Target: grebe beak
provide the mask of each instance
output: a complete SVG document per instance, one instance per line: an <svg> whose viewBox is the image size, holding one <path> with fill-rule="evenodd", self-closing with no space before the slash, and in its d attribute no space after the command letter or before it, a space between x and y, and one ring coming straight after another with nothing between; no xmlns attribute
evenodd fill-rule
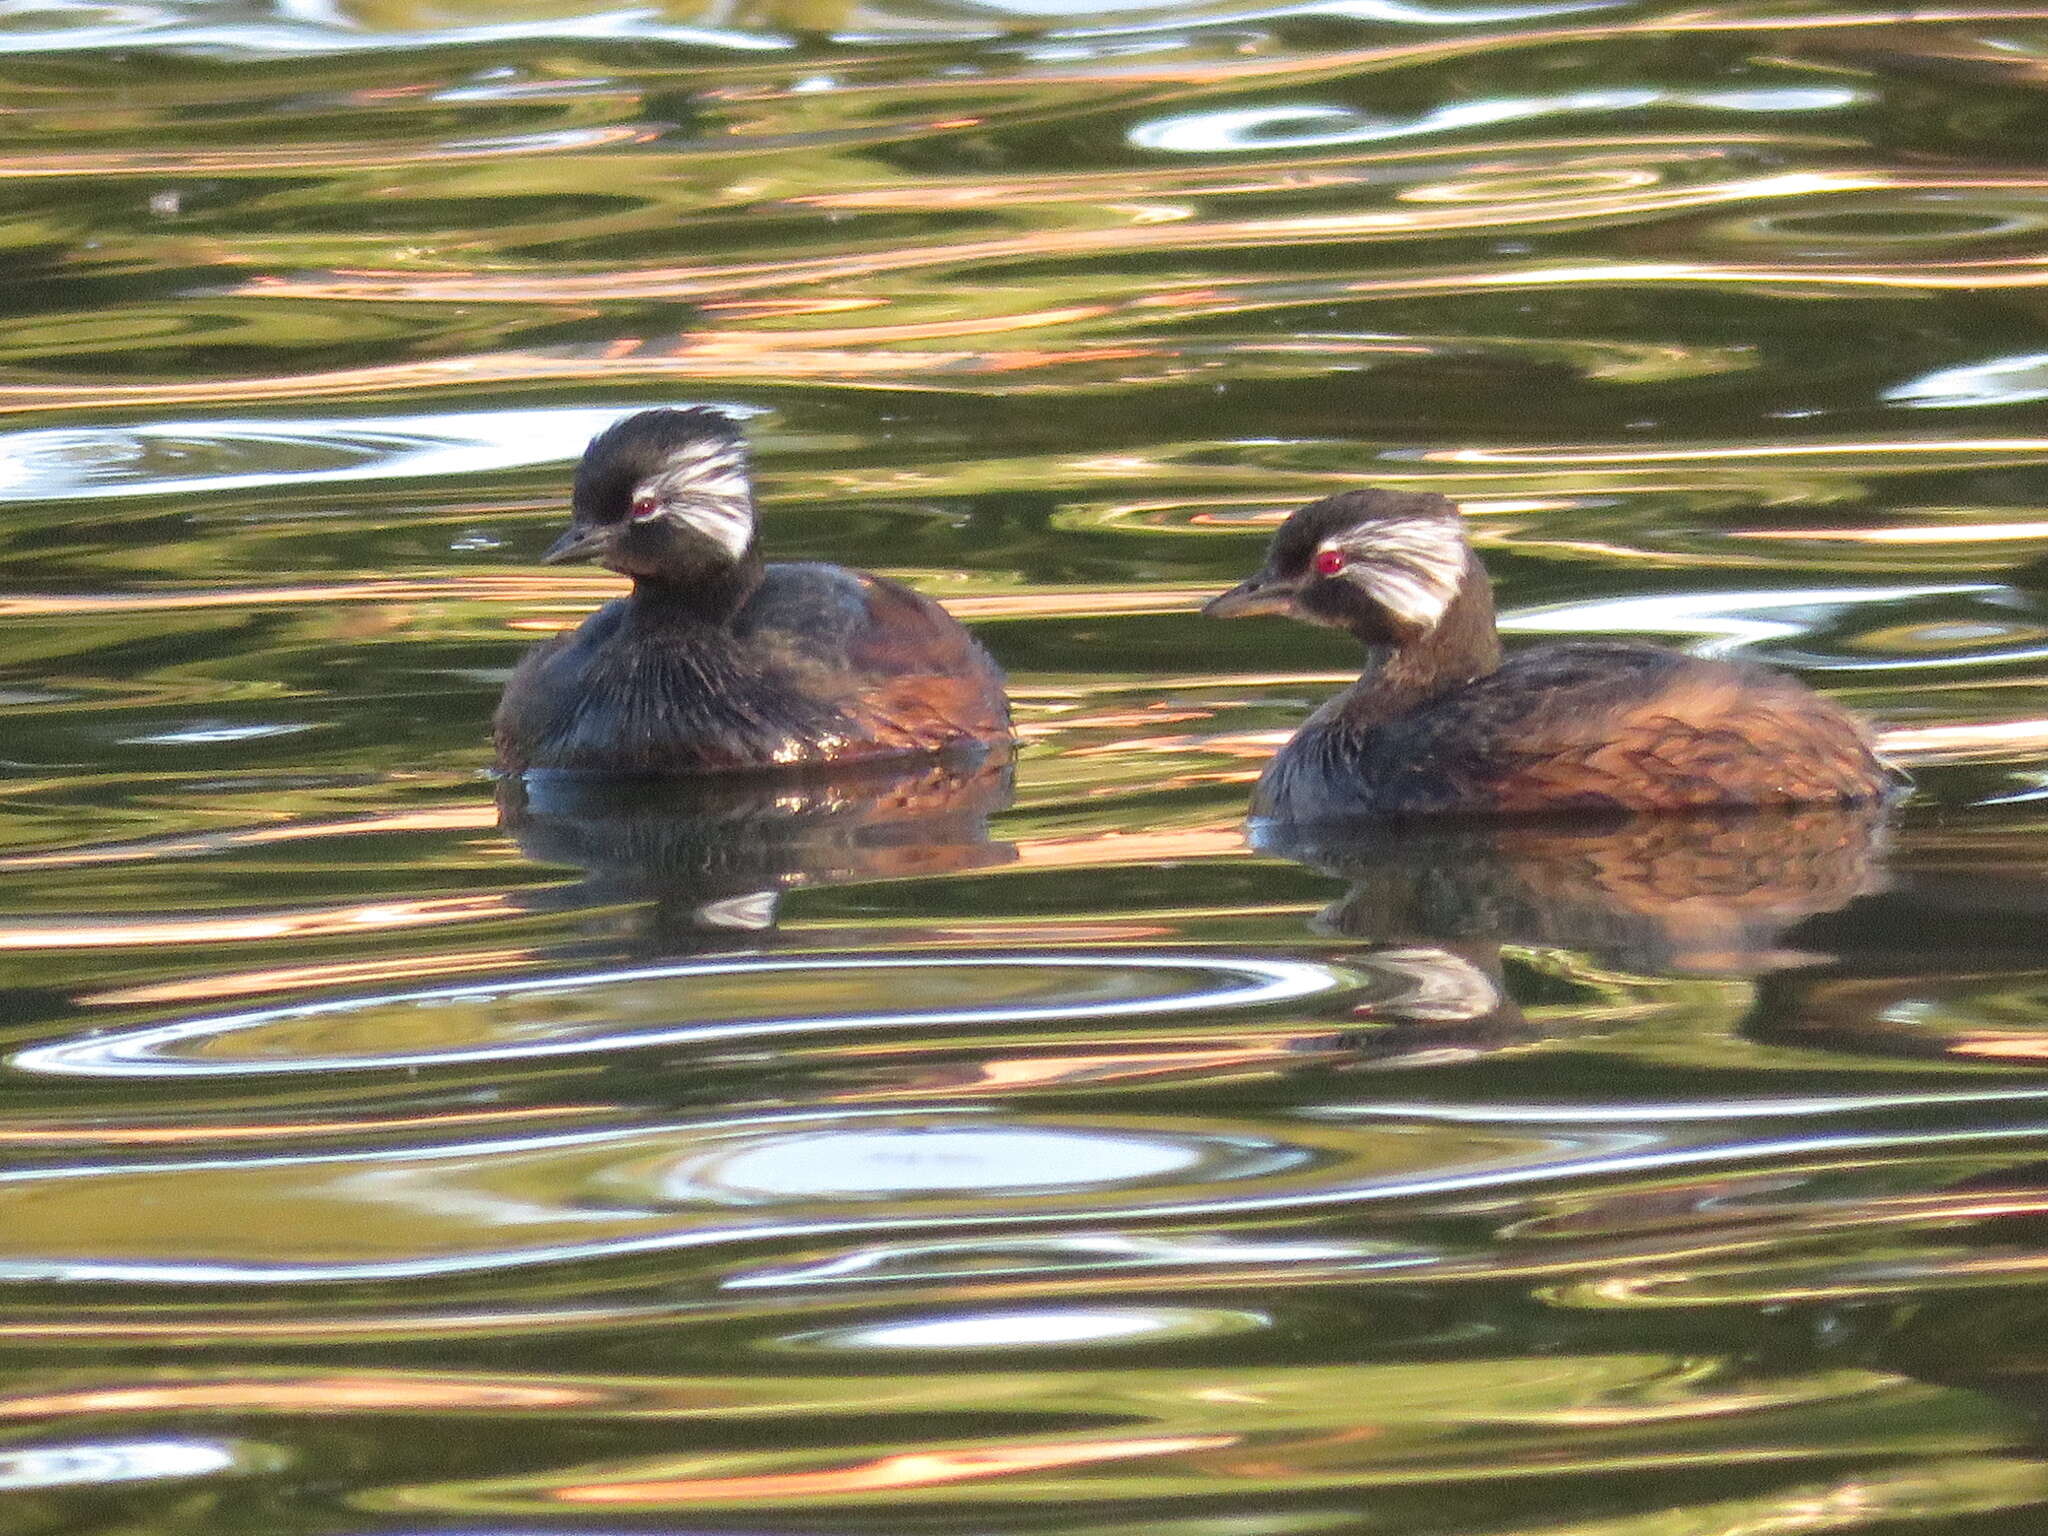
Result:
<svg viewBox="0 0 2048 1536"><path fill-rule="evenodd" d="M1271 615L1285 615L1291 612L1296 590L1291 583L1260 577L1254 577L1208 601L1200 611L1205 616L1215 618L1234 618Z"/></svg>
<svg viewBox="0 0 2048 1536"><path fill-rule="evenodd" d="M557 564L591 560L603 553L610 546L613 530L603 525L580 527L573 525L540 556L542 564Z"/></svg>

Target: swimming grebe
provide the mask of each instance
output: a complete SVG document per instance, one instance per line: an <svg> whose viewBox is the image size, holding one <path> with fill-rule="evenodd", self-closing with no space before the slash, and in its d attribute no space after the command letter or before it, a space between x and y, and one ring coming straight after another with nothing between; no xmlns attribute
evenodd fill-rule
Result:
<svg viewBox="0 0 2048 1536"><path fill-rule="evenodd" d="M1545 645L1502 659L1489 580L1467 542L1456 506L1435 494L1359 489L1296 510L1275 533L1262 571L1205 606L1212 617L1282 614L1351 633L1367 647L1370 662L1355 685L1317 710L1269 764L1253 793L1253 815L1292 822L1365 815L1504 815L1595 810L1628 812L1880 800L1896 785L1859 720L1791 678L1755 665L1697 658L1657 647L1602 642Z"/></svg>
<svg viewBox="0 0 2048 1536"><path fill-rule="evenodd" d="M646 410L617 422L589 444L575 474L570 530L542 556L547 563L590 559L634 579L632 595L608 604L575 631L529 651L507 684L494 722L498 764L502 770L555 769L624 776L677 776L720 771L825 765L1009 743L1010 727L1001 674L983 648L938 604L893 581L824 563L766 564L760 558L745 441L734 422L702 408Z"/></svg>

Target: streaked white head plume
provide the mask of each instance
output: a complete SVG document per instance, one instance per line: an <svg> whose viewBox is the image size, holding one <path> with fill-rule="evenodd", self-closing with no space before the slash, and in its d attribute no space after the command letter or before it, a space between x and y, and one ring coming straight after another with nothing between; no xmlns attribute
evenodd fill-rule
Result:
<svg viewBox="0 0 2048 1536"><path fill-rule="evenodd" d="M1457 598L1465 579L1469 552L1460 526L1453 518L1395 518L1362 521L1320 543L1317 551L1341 557L1333 574L1352 582L1396 619L1417 629L1434 628Z"/></svg>
<svg viewBox="0 0 2048 1536"><path fill-rule="evenodd" d="M668 452L659 470L634 486L630 515L635 522L658 517L689 527L738 560L754 540L755 522L745 443L735 435L689 439Z"/></svg>

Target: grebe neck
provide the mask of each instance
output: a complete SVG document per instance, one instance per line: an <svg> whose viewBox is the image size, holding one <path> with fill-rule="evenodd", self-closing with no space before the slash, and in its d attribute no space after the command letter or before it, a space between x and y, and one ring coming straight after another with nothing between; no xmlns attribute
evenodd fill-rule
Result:
<svg viewBox="0 0 2048 1536"><path fill-rule="evenodd" d="M635 575L630 605L635 614L648 621L666 624L700 624L723 628L756 591L766 572L759 557L751 551L738 563L696 568L686 573Z"/></svg>
<svg viewBox="0 0 2048 1536"><path fill-rule="evenodd" d="M1368 660L1362 676L1334 704L1334 713L1347 727L1370 728L1499 669L1502 659L1490 582L1476 558L1468 554L1465 575L1456 598L1434 626L1420 634L1388 642L1384 633L1358 633L1366 645Z"/></svg>

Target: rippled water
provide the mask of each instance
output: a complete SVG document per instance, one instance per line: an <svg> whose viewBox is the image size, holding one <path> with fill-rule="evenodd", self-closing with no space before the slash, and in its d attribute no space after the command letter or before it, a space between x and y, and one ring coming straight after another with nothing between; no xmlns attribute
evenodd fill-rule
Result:
<svg viewBox="0 0 2048 1536"><path fill-rule="evenodd" d="M2048 169L2048 11L1965 6L1895 16L1775 1L1670 12L1609 0L1498 4L775 0L703 10L455 0L25 0L0 15L0 952L0 1529L10 1533L475 1533L1753 1536L2048 1531ZM1876 716L1919 786L1903 814L1247 842L1239 818L1262 758L1352 667L1345 643L1292 625L1199 620L1289 506L1364 482L1443 490L1465 503L1517 638L1605 632L1774 661ZM614 591L606 575L538 568L582 441L624 409L687 401L749 415L771 556L838 559L911 577L970 619L1011 672L1026 746L1018 765L649 795L491 783L486 722L516 656Z"/></svg>

